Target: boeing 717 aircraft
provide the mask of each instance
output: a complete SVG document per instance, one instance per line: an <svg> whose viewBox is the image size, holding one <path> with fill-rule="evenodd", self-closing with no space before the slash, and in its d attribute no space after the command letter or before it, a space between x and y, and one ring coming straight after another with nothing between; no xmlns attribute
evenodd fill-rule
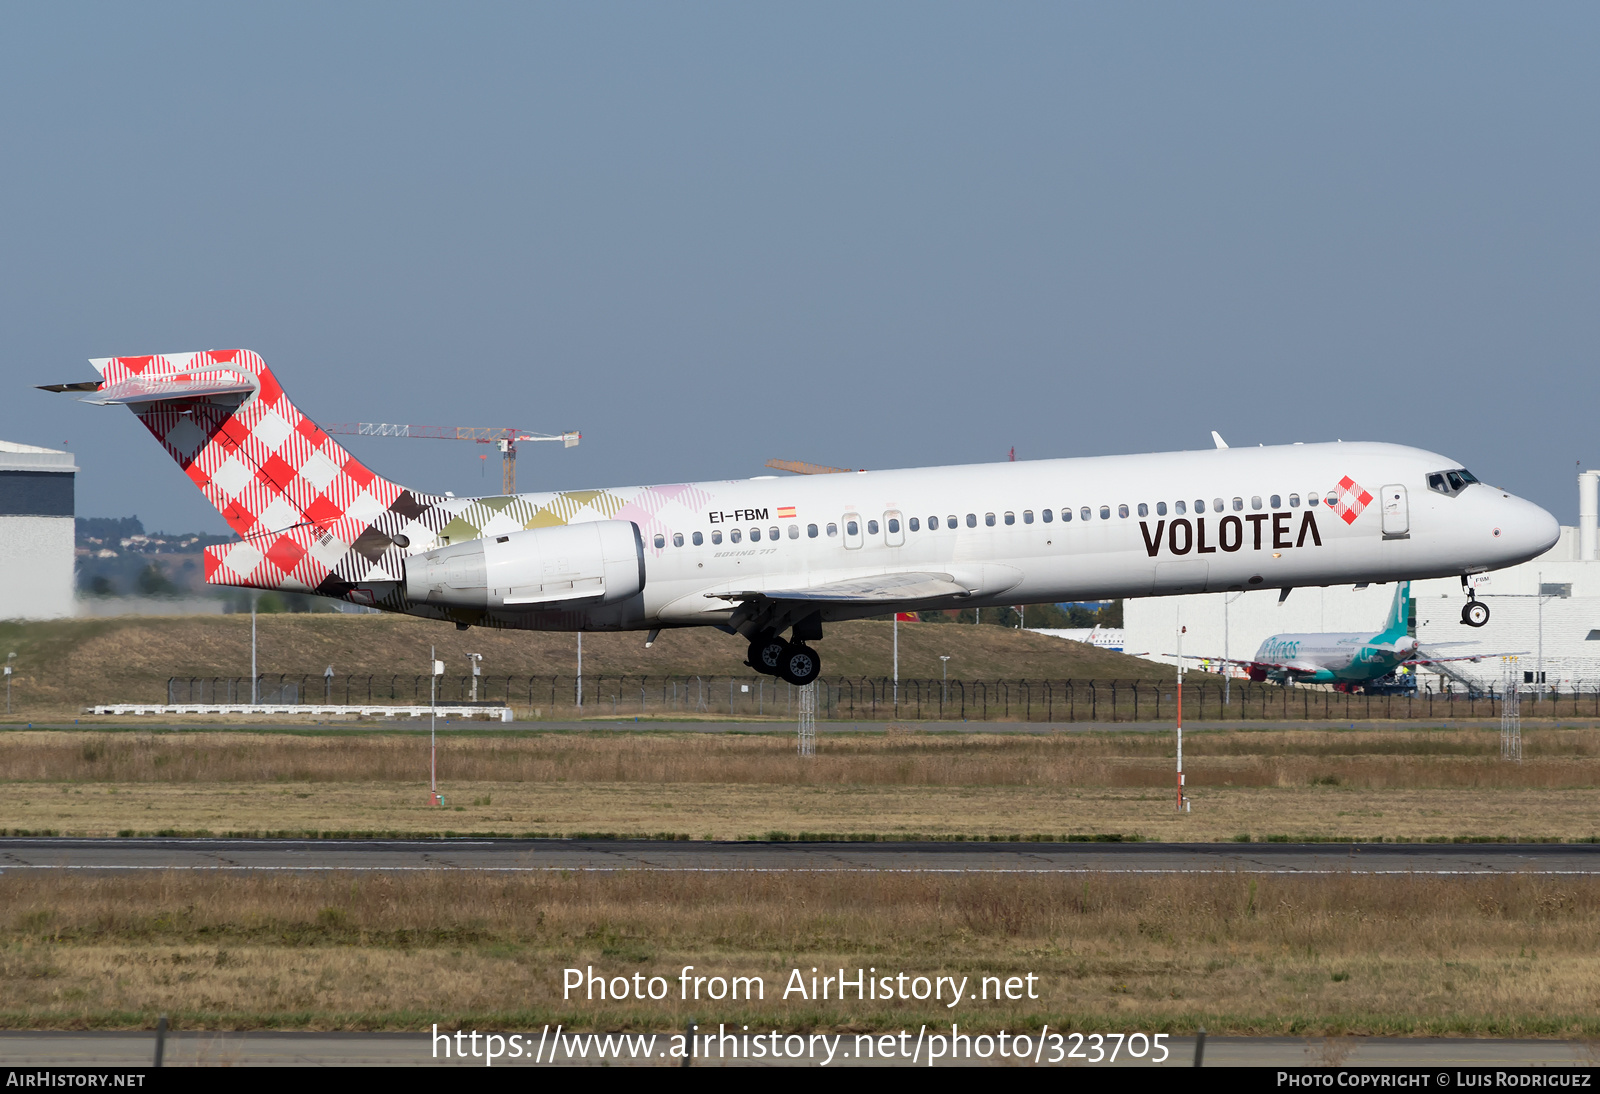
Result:
<svg viewBox="0 0 1600 1094"><path fill-rule="evenodd" d="M1455 576L1526 562L1557 542L1558 524L1543 508L1479 481L1446 456L1389 443L1329 443L1065 459L464 498L426 494L385 480L355 459L295 407L257 353L229 350L93 360L100 379L47 389L80 392L85 402L128 405L224 517L239 541L206 549L206 581L219 585L307 592L466 626L569 631L638 630L711 625L748 641L751 667L801 685L817 678L822 662L813 645L830 622L892 612ZM1469 590L1464 619L1481 626L1489 611Z"/></svg>
<svg viewBox="0 0 1600 1094"><path fill-rule="evenodd" d="M1208 658L1241 666L1254 681L1272 680L1283 683L1328 683L1338 690L1391 690L1400 685L1390 679L1397 671L1413 666L1455 661L1478 661L1489 654L1442 657L1424 656L1415 633L1415 616L1409 581L1399 582L1394 598L1382 629L1376 633L1288 633L1272 635L1262 642L1253 660Z"/></svg>

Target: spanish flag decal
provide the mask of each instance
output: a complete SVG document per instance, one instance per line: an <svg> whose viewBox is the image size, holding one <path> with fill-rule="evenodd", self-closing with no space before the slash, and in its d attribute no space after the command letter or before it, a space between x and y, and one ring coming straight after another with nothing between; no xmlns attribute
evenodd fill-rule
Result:
<svg viewBox="0 0 1600 1094"><path fill-rule="evenodd" d="M796 515L796 508L791 506L777 508L777 517L781 519L786 518L794 518Z"/></svg>

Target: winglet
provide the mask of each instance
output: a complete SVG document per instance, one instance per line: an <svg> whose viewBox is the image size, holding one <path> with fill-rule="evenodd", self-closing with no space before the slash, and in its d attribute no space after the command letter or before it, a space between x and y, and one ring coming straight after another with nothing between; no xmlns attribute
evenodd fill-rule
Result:
<svg viewBox="0 0 1600 1094"><path fill-rule="evenodd" d="M1228 445L1221 436L1217 430L1211 430L1211 436L1217 449L1228 449Z"/></svg>

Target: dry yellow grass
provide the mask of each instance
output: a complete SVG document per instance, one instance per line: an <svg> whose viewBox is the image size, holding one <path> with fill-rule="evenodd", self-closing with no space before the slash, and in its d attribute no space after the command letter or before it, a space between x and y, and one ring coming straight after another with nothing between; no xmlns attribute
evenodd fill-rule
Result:
<svg viewBox="0 0 1600 1094"><path fill-rule="evenodd" d="M164 1010L183 1027L424 1028L429 1024L515 1030L555 1021L577 1028L681 1029L685 1019L786 1028L869 1030L957 1020L969 1029L1037 1027L1188 1031L1200 1024L1215 1033L1596 1035L1600 1026L1600 963L1592 943L1600 924L1600 880L1508 876L1482 879L1189 876L1177 878L863 875L596 875L507 878L472 874L234 878L178 874L107 878L1 877L0 1021L9 1027L141 1026ZM790 968L964 975L1038 975L1038 1001L969 1003L953 1011L928 1003L820 1002L778 999ZM761 975L768 986L764 1002L623 1004L561 1000L561 969L591 965L609 974L675 977L684 964L704 975Z"/></svg>
<svg viewBox="0 0 1600 1094"><path fill-rule="evenodd" d="M439 769L448 809L426 807L427 738L415 734L135 733L18 732L3 737L7 793L0 803L0 830L88 835L161 832L604 833L751 839L771 832L982 837L1114 833L1148 839L1227 840L1235 837L1588 839L1600 830L1592 789L1600 777L1600 730L1552 730L1529 734L1524 764L1504 764L1493 732L1492 731L1219 732L1191 735L1185 757L1194 814L1177 817L1168 805L1174 780L1171 738L1137 733L1038 736L891 734L825 736L819 756L802 761L787 735L615 734L461 734L441 740Z"/></svg>
<svg viewBox="0 0 1600 1094"><path fill-rule="evenodd" d="M44 783L11 789L0 807L0 829L23 833L94 836L173 834L258 835L441 835L445 834L663 836L716 839L874 837L993 838L1113 834L1146 840L1214 842L1238 837L1357 841L1452 839L1567 841L1600 838L1600 816L1590 790L1373 790L1191 787L1192 814L1176 815L1171 789L829 786L597 783L566 785L445 781L445 809L425 806L426 782L406 786L389 783L240 783L227 786L136 784L112 787Z"/></svg>

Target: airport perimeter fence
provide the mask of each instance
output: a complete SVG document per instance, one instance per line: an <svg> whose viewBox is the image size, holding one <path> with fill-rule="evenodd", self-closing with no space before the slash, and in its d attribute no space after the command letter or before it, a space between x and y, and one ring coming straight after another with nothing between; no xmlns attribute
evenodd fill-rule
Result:
<svg viewBox="0 0 1600 1094"><path fill-rule="evenodd" d="M829 720L892 720L1074 722L1171 722L1176 714L1176 691L1171 683L1105 680L947 680L833 676L817 680L817 718ZM798 689L781 680L758 675L585 676L494 675L438 677L438 702L509 704L519 719L561 719L602 717L723 717L789 720L798 717ZM1494 690L1420 688L1415 694L1373 695L1235 681L1229 688L1214 682L1186 684L1183 693L1184 722L1259 720L1413 720L1500 717L1502 702ZM266 674L258 678L258 702L314 704L429 704L429 676L408 674ZM1564 691L1523 689L1520 697L1522 717L1600 717L1600 687ZM249 677L173 677L167 679L167 703L251 702Z"/></svg>

